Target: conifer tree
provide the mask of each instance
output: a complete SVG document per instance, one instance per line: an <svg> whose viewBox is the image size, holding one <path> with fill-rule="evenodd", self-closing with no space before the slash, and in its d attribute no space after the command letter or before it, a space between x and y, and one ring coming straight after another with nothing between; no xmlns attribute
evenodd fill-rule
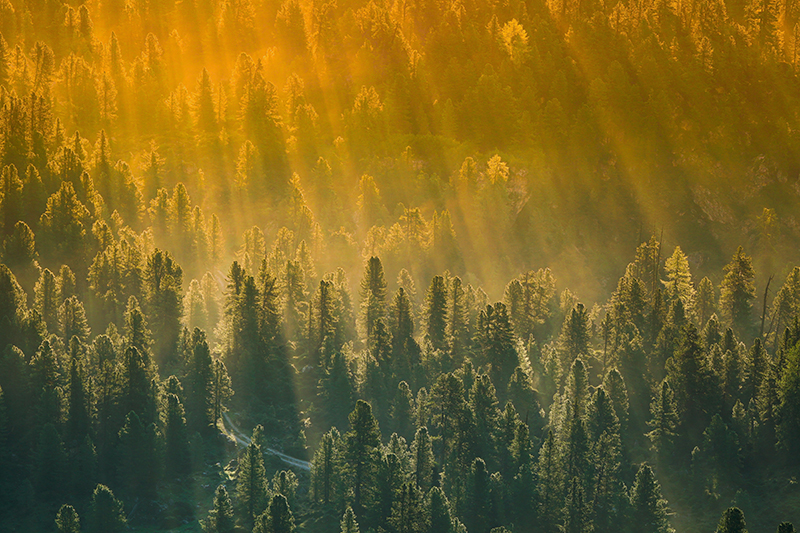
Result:
<svg viewBox="0 0 800 533"><path fill-rule="evenodd" d="M379 258L373 256L367 262L361 284L361 318L368 345L372 343L375 326L378 320L383 318L385 314L386 297L387 285L384 276L383 266Z"/></svg>
<svg viewBox="0 0 800 533"><path fill-rule="evenodd" d="M537 512L543 531L550 532L556 532L562 521L561 517L563 505L563 477L565 473L563 469L563 462L559 448L552 430L550 430L540 450L536 470L536 496Z"/></svg>
<svg viewBox="0 0 800 533"><path fill-rule="evenodd" d="M126 493L137 496L152 496L156 489L156 483L158 478L157 461L157 430L155 424L144 425L135 411L130 411L126 418L124 425L119 431L119 462L118 467Z"/></svg>
<svg viewBox="0 0 800 533"><path fill-rule="evenodd" d="M87 523L87 533L120 533L126 528L127 522L122 503L116 498L111 490L107 486L100 484L95 489L91 499Z"/></svg>
<svg viewBox="0 0 800 533"><path fill-rule="evenodd" d="M667 516L667 502L661 496L661 490L652 470L648 465L642 464L637 472L634 484L631 490L630 498L631 510L631 524L639 531L650 533L670 533L674 531L669 524Z"/></svg>
<svg viewBox="0 0 800 533"><path fill-rule="evenodd" d="M268 503L268 491L266 475L261 447L254 438L240 456L236 490L237 502L243 511L241 515L248 523L252 523L264 510Z"/></svg>
<svg viewBox="0 0 800 533"><path fill-rule="evenodd" d="M650 409L652 417L648 424L652 429L646 435L650 440L659 460L664 460L670 457L677 434L676 432L679 421L673 393L668 381L664 380L654 396Z"/></svg>
<svg viewBox="0 0 800 533"><path fill-rule="evenodd" d="M422 427L417 430L411 449L413 469L412 476L417 487L424 493L428 491L437 481L434 476L436 466L434 460L432 444L426 427Z"/></svg>
<svg viewBox="0 0 800 533"><path fill-rule="evenodd" d="M369 404L359 399L349 418L351 431L344 435L345 442L344 453L346 471L349 483L353 487L354 497L353 504L355 509L362 509L364 502L364 495L369 489L372 477L374 461L373 456L374 450L380 443L381 436L377 421L372 414L372 410Z"/></svg>
<svg viewBox="0 0 800 533"><path fill-rule="evenodd" d="M52 333L58 331L58 321L59 295L56 277L48 268L42 270L34 290L35 297L34 306L47 327L48 331Z"/></svg>
<svg viewBox="0 0 800 533"><path fill-rule="evenodd" d="M71 505L65 504L62 505L57 514L55 521L59 533L81 533L79 515Z"/></svg>
<svg viewBox="0 0 800 533"><path fill-rule="evenodd" d="M734 329L739 336L750 334L752 326L752 318L751 314L753 302L755 298L754 271L751 258L744 253L740 246L731 261L725 268L725 276L720 285L720 300L719 304L722 315L728 323L732 325Z"/></svg>
<svg viewBox="0 0 800 533"><path fill-rule="evenodd" d="M156 250L148 257L145 276L146 309L150 325L153 329L154 347L154 352L158 361L163 362L175 356L183 311L182 298L182 289L183 271L168 252Z"/></svg>
<svg viewBox="0 0 800 533"><path fill-rule="evenodd" d="M427 496L427 510L429 518L429 524L426 533L451 533L453 530L453 520L449 503L446 496L440 487L436 486L430 489Z"/></svg>
<svg viewBox="0 0 800 533"><path fill-rule="evenodd" d="M187 474L191 467L189 452L189 445L183 406L180 400L176 394L170 393L167 396L165 436L165 462L167 470L167 475L173 478Z"/></svg>
<svg viewBox="0 0 800 533"><path fill-rule="evenodd" d="M221 484L216 488L213 507L209 512L208 517L200 522L204 533L233 533L235 526L235 522L233 506L227 492L225 485Z"/></svg>
<svg viewBox="0 0 800 533"><path fill-rule="evenodd" d="M694 437L698 435L709 421L708 413L719 397L718 392L714 390L714 379L696 329L694 325L690 324L683 330L683 338L679 347L674 356L668 363L668 375L670 384L675 393L675 398L683 426L688 430L687 435Z"/></svg>
<svg viewBox="0 0 800 533"><path fill-rule="evenodd" d="M433 349L443 351L447 350L447 345L446 326L448 318L447 312L448 308L447 302L448 298L447 289L443 276L434 276L429 287L426 295L424 315L425 317L425 333L430 342Z"/></svg>
<svg viewBox="0 0 800 533"><path fill-rule="evenodd" d="M716 533L747 533L747 531L744 514L738 507L730 507L723 514L716 529Z"/></svg>
<svg viewBox="0 0 800 533"><path fill-rule="evenodd" d="M315 501L321 501L326 505L333 499L336 486L336 482L338 466L337 448L339 444L339 434L335 427L323 435L312 460L311 472L312 474L312 494Z"/></svg>
<svg viewBox="0 0 800 533"><path fill-rule="evenodd" d="M255 521L254 533L293 533L295 529L294 518L286 498L281 494L275 494L272 498L267 509Z"/></svg>
<svg viewBox="0 0 800 533"><path fill-rule="evenodd" d="M344 512L340 525L340 533L359 533L359 526L356 520L355 514L349 505Z"/></svg>

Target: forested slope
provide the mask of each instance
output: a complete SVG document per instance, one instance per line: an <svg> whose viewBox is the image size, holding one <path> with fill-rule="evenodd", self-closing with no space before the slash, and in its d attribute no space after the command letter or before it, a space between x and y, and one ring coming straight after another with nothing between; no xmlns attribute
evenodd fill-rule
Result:
<svg viewBox="0 0 800 533"><path fill-rule="evenodd" d="M774 531L782 521L800 522L797 481L800 426L800 267L798 102L798 6L768 0L481 2L464 1L168 0L71 2L4 0L0 13L0 531L189 531L455 533L626 531L744 531ZM309 463L284 462L268 448Z"/></svg>

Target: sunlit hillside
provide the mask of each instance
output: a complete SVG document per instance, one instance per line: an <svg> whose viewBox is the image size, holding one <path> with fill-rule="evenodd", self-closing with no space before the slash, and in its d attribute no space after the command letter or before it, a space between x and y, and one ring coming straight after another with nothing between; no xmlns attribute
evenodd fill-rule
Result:
<svg viewBox="0 0 800 533"><path fill-rule="evenodd" d="M791 0L485 0L115 0L63 3L59 0L0 0L0 532L409 533L696 533L793 532L800 515L800 203L800 7Z"/></svg>

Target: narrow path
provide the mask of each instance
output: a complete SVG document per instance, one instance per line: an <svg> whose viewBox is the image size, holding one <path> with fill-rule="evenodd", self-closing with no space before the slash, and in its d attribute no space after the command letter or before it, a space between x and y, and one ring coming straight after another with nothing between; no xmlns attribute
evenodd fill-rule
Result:
<svg viewBox="0 0 800 533"><path fill-rule="evenodd" d="M226 427L226 432L234 438L237 443L244 446L248 446L252 440L247 435L240 431L238 427L232 422L226 411L223 415L223 420ZM305 471L310 471L310 462L306 461L290 456L271 448L266 448L264 451L272 454L276 456L284 462L290 465Z"/></svg>

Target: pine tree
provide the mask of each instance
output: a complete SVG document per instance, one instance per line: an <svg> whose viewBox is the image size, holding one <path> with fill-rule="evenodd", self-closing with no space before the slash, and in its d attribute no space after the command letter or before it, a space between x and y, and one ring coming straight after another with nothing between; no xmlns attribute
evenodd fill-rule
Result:
<svg viewBox="0 0 800 533"><path fill-rule="evenodd" d="M660 462L671 456L675 439L677 435L676 431L679 422L673 393L668 381L663 380L652 401L650 409L652 417L648 424L652 429L647 435Z"/></svg>
<svg viewBox="0 0 800 533"><path fill-rule="evenodd" d="M354 499L353 503L354 509L362 509L364 502L364 497L371 483L374 462L373 455L374 450L380 443L381 436L377 421L372 414L372 410L369 404L359 399L349 418L351 430L344 437L345 441L344 454L347 476L354 493Z"/></svg>
<svg viewBox="0 0 800 533"><path fill-rule="evenodd" d="M157 361L163 362L173 358L176 354L177 343L181 328L181 321L183 312L182 297L182 289L183 271L168 252L156 250L148 257L145 274L146 309L150 325L153 329L154 351Z"/></svg>
<svg viewBox="0 0 800 533"><path fill-rule="evenodd" d="M453 529L453 520L449 503L446 496L440 487L436 486L431 488L427 496L427 510L429 517L429 525L426 533L452 533Z"/></svg>
<svg viewBox="0 0 800 533"><path fill-rule="evenodd" d="M575 308L570 311L564 321L558 341L558 345L562 360L562 364L566 366L571 365L574 360L579 357L587 357L590 355L589 350L590 337L589 336L588 315L584 306L579 303Z"/></svg>
<svg viewBox="0 0 800 533"><path fill-rule="evenodd" d="M71 505L63 504L57 514L55 521L59 533L80 533L80 524L79 515Z"/></svg>
<svg viewBox="0 0 800 533"><path fill-rule="evenodd" d="M408 385L405 381L401 381L398 385L392 404L390 411L390 415L392 424L392 428L398 435L409 439L414 429L414 400L413 395Z"/></svg>
<svg viewBox="0 0 800 533"><path fill-rule="evenodd" d="M716 533L747 533L747 531L744 514L738 507L730 507L723 514L716 529Z"/></svg>
<svg viewBox="0 0 800 533"><path fill-rule="evenodd" d="M448 317L447 313L448 309L447 301L448 297L446 285L443 276L435 276L432 280L426 295L424 317L425 315L425 332L434 350L446 351L448 345L446 333L446 328Z"/></svg>
<svg viewBox="0 0 800 533"><path fill-rule="evenodd" d="M399 533L423 533L425 526L425 510L422 495L419 488L413 483L405 483L400 490L397 498L392 507L392 512L388 523Z"/></svg>
<svg viewBox="0 0 800 533"><path fill-rule="evenodd" d="M490 476L485 463L482 458L476 458L473 463L469 474L466 501L464 502L466 525L470 531L478 531L483 532L488 530L493 521L493 517L491 515Z"/></svg>
<svg viewBox="0 0 800 533"><path fill-rule="evenodd" d="M157 430L155 424L144 425L135 411L131 411L127 416L123 426L119 431L119 461L118 468L122 482L128 494L145 497L154 495L158 478L157 463Z"/></svg>
<svg viewBox="0 0 800 533"><path fill-rule="evenodd" d="M704 327L706 323L716 311L716 300L713 283L705 276L698 285L696 296L696 313L700 327Z"/></svg>
<svg viewBox="0 0 800 533"><path fill-rule="evenodd" d="M58 309L59 325L59 333L63 339L68 343L73 336L77 336L83 344L87 342L91 333L83 304L78 299L75 295L65 299Z"/></svg>
<svg viewBox="0 0 800 533"><path fill-rule="evenodd" d="M190 431L208 432L218 418L213 417L218 414L215 405L215 395L216 389L223 386L224 376L219 376L219 384L215 378L215 363L211 356L210 349L204 335L201 330L196 329L193 333L193 347L186 380L187 386L186 402Z"/></svg>
<svg viewBox="0 0 800 533"><path fill-rule="evenodd" d="M344 512L340 525L340 533L360 533L359 526L356 520L355 514L349 505Z"/></svg>
<svg viewBox="0 0 800 533"><path fill-rule="evenodd" d="M557 531L560 524L563 505L563 477L565 473L563 467L563 461L559 448L552 430L550 430L540 450L536 470L536 495L537 513L543 531L550 533Z"/></svg>
<svg viewBox="0 0 800 533"><path fill-rule="evenodd" d="M235 520L233 506L224 484L217 487L215 494L213 508L209 512L207 519L200 522L204 533L233 533L235 526Z"/></svg>
<svg viewBox="0 0 800 533"><path fill-rule="evenodd" d="M339 442L339 434L336 428L332 428L329 432L325 433L322 437L312 460L311 473L312 477L311 492L313 499L327 504L333 499L336 486L336 480L338 472L338 464L337 449Z"/></svg>
<svg viewBox="0 0 800 533"><path fill-rule="evenodd" d="M42 271L34 289L35 298L34 307L40 315L45 323L49 332L54 332L58 331L58 318L59 296L56 278L50 270L45 267Z"/></svg>
<svg viewBox="0 0 800 533"><path fill-rule="evenodd" d="M268 507L256 520L253 533L293 533L295 529L294 518L286 498L281 494L276 494L272 498Z"/></svg>
<svg viewBox="0 0 800 533"><path fill-rule="evenodd" d="M266 475L261 447L254 438L240 456L236 490L237 502L247 523L251 523L263 512L267 505L268 491Z"/></svg>
<svg viewBox="0 0 800 533"><path fill-rule="evenodd" d="M411 447L412 461L413 467L412 476L415 483L418 488L426 494L430 489L437 481L434 477L436 466L434 459L432 444L426 427L418 428Z"/></svg>
<svg viewBox="0 0 800 533"><path fill-rule="evenodd" d="M671 257L666 260L665 265L665 270L668 280L665 284L665 296L668 303L677 298L681 300L687 316L694 316L696 292L692 283L691 274L689 268L688 259L678 245Z"/></svg>
<svg viewBox="0 0 800 533"><path fill-rule="evenodd" d="M387 285L384 276L383 266L379 258L373 256L367 262L361 284L361 318L368 345L372 343L375 326L376 322L384 317L385 313L386 297Z"/></svg>
<svg viewBox="0 0 800 533"><path fill-rule="evenodd" d="M751 258L744 253L740 246L731 261L725 268L726 275L720 285L720 300L719 305L723 316L734 329L739 336L751 334L752 324L752 305L755 298L754 271Z"/></svg>
<svg viewBox="0 0 800 533"><path fill-rule="evenodd" d="M661 496L661 490L652 470L648 465L642 464L637 472L634 484L631 490L630 500L631 508L631 522L637 531L648 533L671 533L675 531L670 527L667 515L667 502Z"/></svg>
<svg viewBox="0 0 800 533"><path fill-rule="evenodd" d="M126 529L127 523L122 503L116 498L111 490L105 485L99 484L95 489L91 499L87 524L87 533L120 533Z"/></svg>
<svg viewBox="0 0 800 533"><path fill-rule="evenodd" d="M173 478L184 475L189 473L191 466L189 452L189 445L183 406L180 400L176 394L168 393L167 398L165 436L165 462L167 469L167 475Z"/></svg>
<svg viewBox="0 0 800 533"><path fill-rule="evenodd" d="M91 423L89 399L90 394L87 390L87 384L81 359L85 348L81 344L77 337L73 337L70 343L71 348L69 386L69 407L67 421L67 441L73 443L81 442L88 434Z"/></svg>
<svg viewBox="0 0 800 533"><path fill-rule="evenodd" d="M709 413L719 397L718 391L714 390L714 379L696 329L691 323L683 330L683 338L675 355L668 363L668 375L670 384L675 393L675 398L681 418L683 427L688 430L686 434L695 438L709 422Z"/></svg>

